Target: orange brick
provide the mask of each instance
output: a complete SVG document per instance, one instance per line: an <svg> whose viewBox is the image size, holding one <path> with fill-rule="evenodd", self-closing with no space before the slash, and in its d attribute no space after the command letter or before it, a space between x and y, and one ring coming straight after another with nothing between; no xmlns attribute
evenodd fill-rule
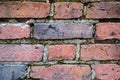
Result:
<svg viewBox="0 0 120 80"><path fill-rule="evenodd" d="M98 2L92 3L87 7L87 11L86 18L99 19L103 19L107 18L105 19L116 18L120 18L120 2L116 2L110 1L112 2Z"/></svg>
<svg viewBox="0 0 120 80"><path fill-rule="evenodd" d="M14 39L25 38L29 38L30 36L30 26L25 24L19 23L11 24L13 23L9 24L11 23L7 23L3 24L0 24L0 39Z"/></svg>
<svg viewBox="0 0 120 80"><path fill-rule="evenodd" d="M32 72L31 70L30 75L32 78L46 80L91 80L91 78L90 73L91 75L90 71L90 67L86 65L79 66L77 65L55 65L47 67L43 66L32 66Z"/></svg>
<svg viewBox="0 0 120 80"><path fill-rule="evenodd" d="M98 80L119 80L120 78L120 66L119 66L115 64L98 64L96 65L92 65L93 70L95 71L96 77Z"/></svg>
<svg viewBox="0 0 120 80"><path fill-rule="evenodd" d="M120 44L89 44L87 45L82 45L81 48L81 53L80 53L82 61L83 60L120 60Z"/></svg>
<svg viewBox="0 0 120 80"><path fill-rule="evenodd" d="M55 3L55 13L54 18L60 19L64 19L75 18L80 18L82 15L83 4L82 3L70 2L59 2Z"/></svg>
<svg viewBox="0 0 120 80"><path fill-rule="evenodd" d="M0 18L44 18L48 16L50 11L50 4L48 3L44 3L40 2L42 3L38 2L25 2L27 1L23 2L19 2L15 1L17 2L13 1L15 2L5 2L0 4Z"/></svg>
<svg viewBox="0 0 120 80"><path fill-rule="evenodd" d="M0 45L0 61L22 61L20 62L25 61L40 61L42 58L43 46L39 45L14 45L10 44L12 45Z"/></svg>
<svg viewBox="0 0 120 80"><path fill-rule="evenodd" d="M96 39L100 40L113 39L119 39L120 41L120 23L98 23L96 29Z"/></svg>
<svg viewBox="0 0 120 80"><path fill-rule="evenodd" d="M48 55L48 60L73 60L75 58L76 46L72 45L51 45L48 49L48 53L49 57Z"/></svg>

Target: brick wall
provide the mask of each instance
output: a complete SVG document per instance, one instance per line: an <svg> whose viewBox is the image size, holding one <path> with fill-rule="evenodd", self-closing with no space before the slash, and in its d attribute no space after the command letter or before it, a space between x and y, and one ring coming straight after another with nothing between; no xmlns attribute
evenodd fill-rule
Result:
<svg viewBox="0 0 120 80"><path fill-rule="evenodd" d="M0 2L0 80L120 80L120 0L84 0L68 2L66 1L51 1L49 3L42 1L37 0L27 1L9 1L11 0L4 1L4 0Z"/></svg>

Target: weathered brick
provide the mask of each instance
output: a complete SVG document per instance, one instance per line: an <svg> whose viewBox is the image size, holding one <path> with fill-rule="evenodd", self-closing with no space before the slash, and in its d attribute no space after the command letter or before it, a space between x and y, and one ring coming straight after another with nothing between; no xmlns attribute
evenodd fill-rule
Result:
<svg viewBox="0 0 120 80"><path fill-rule="evenodd" d="M90 67L86 65L79 66L75 65L54 65L49 67L41 66L32 66L32 70L30 74L31 77L34 78L46 80L91 80L91 78L90 73L91 75L90 71Z"/></svg>
<svg viewBox="0 0 120 80"><path fill-rule="evenodd" d="M87 45L82 45L81 48L81 53L80 53L82 61L83 60L120 60L120 44L89 44Z"/></svg>
<svg viewBox="0 0 120 80"><path fill-rule="evenodd" d="M76 46L74 45L51 45L50 47L49 45L48 52L48 60L73 60L75 57L76 50Z"/></svg>
<svg viewBox="0 0 120 80"><path fill-rule="evenodd" d="M120 41L120 23L98 23L96 29L96 39L100 40L111 39L119 39Z"/></svg>
<svg viewBox="0 0 120 80"><path fill-rule="evenodd" d="M16 23L14 24L10 23L6 23L4 24L0 24L0 39L13 39L26 38L30 37L30 26L26 24L20 23Z"/></svg>
<svg viewBox="0 0 120 80"><path fill-rule="evenodd" d="M102 2L105 1L103 2L114 1L120 1L118 0L80 0L83 2Z"/></svg>
<svg viewBox="0 0 120 80"><path fill-rule="evenodd" d="M86 18L100 19L104 19L107 18L105 19L110 18L120 18L120 2L95 2L97 3L92 3L87 7L87 11Z"/></svg>
<svg viewBox="0 0 120 80"><path fill-rule="evenodd" d="M0 4L0 18L44 18L48 16L49 14L50 8L50 4L48 3L44 3L40 2L42 3L38 2L25 2L27 1L23 2L19 2L15 1L17 2L13 1L15 2L5 2Z"/></svg>
<svg viewBox="0 0 120 80"><path fill-rule="evenodd" d="M120 78L120 66L119 66L115 64L99 64L95 65L92 65L92 67L94 70L96 74L96 78L100 80L119 80Z"/></svg>
<svg viewBox="0 0 120 80"><path fill-rule="evenodd" d="M82 5L82 3L72 2L58 2L56 3L55 4L55 13L54 18L61 19L65 19L74 18L78 18L82 16L83 3Z"/></svg>
<svg viewBox="0 0 120 80"><path fill-rule="evenodd" d="M38 39L63 39L78 38L92 38L93 32L93 28L92 30L93 26L91 23L86 23L82 22L80 23L47 23L49 24L43 23L37 23L35 24L34 33L34 37Z"/></svg>
<svg viewBox="0 0 120 80"><path fill-rule="evenodd" d="M40 61L42 59L42 55L43 47L42 45L0 45L0 61Z"/></svg>
<svg viewBox="0 0 120 80"><path fill-rule="evenodd" d="M27 72L26 69L27 71L27 67L24 65L3 65L5 66L0 65L0 80L16 80L24 78L26 76Z"/></svg>

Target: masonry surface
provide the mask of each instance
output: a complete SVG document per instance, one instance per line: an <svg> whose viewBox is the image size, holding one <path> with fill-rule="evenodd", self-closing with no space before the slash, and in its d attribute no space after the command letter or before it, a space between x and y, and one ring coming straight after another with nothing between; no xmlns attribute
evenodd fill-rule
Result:
<svg viewBox="0 0 120 80"><path fill-rule="evenodd" d="M118 0L66 0L51 0L46 2L45 0L29 0L29 1L1 0L0 5L0 80L120 80L120 1Z"/></svg>

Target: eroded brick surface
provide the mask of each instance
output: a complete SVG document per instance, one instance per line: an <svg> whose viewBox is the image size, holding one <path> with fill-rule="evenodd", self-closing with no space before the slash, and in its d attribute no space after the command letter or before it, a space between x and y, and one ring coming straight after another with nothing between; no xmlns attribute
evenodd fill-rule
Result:
<svg viewBox="0 0 120 80"><path fill-rule="evenodd" d="M2 3L1 1L0 8L0 18L44 18L48 16L49 14L50 8L50 4L48 3L44 3L40 2L42 3L38 2L25 2L27 1L23 2L19 2L15 1L17 2L13 1L15 2L6 2Z"/></svg>
<svg viewBox="0 0 120 80"><path fill-rule="evenodd" d="M29 38L30 36L30 26L26 24L22 23L13 23L15 24L9 23L3 23L5 24L0 24L0 39L14 39L25 38Z"/></svg>
<svg viewBox="0 0 120 80"><path fill-rule="evenodd" d="M73 60L75 57L76 50L76 46L74 45L51 45L50 47L49 45L48 52L48 60Z"/></svg>
<svg viewBox="0 0 120 80"><path fill-rule="evenodd" d="M87 13L86 18L100 19L102 19L109 18L107 19L112 18L120 18L120 2L98 2L94 3L91 3L87 8Z"/></svg>
<svg viewBox="0 0 120 80"><path fill-rule="evenodd" d="M119 39L120 41L120 23L98 23L96 29L96 39L100 40L111 39Z"/></svg>
<svg viewBox="0 0 120 80"><path fill-rule="evenodd" d="M10 44L12 45L0 45L0 61L22 61L20 62L25 61L40 61L42 59L42 55L43 47L42 45L14 45Z"/></svg>
<svg viewBox="0 0 120 80"><path fill-rule="evenodd" d="M46 23L48 24L44 23L36 23L34 29L34 37L38 39L63 39L78 38L92 38L93 36L93 28L92 30L93 26L91 23L86 23L82 22L80 23Z"/></svg>
<svg viewBox="0 0 120 80"><path fill-rule="evenodd" d="M22 78L26 77L27 73L27 67L24 65L3 65L5 66L1 65L0 66L0 80L13 80L24 79Z"/></svg>
<svg viewBox="0 0 120 80"><path fill-rule="evenodd" d="M96 76L95 77L100 80L119 80L120 78L120 66L119 66L115 64L98 64L96 65L92 65L92 67L95 72Z"/></svg>
<svg viewBox="0 0 120 80"><path fill-rule="evenodd" d="M90 44L86 45L81 45L81 53L80 53L82 61L83 60L120 60L120 44Z"/></svg>
<svg viewBox="0 0 120 80"><path fill-rule="evenodd" d="M83 7L82 3L70 2L57 2L59 3L55 3L55 13L54 18L61 19L65 19L74 18L78 18L82 16L82 11Z"/></svg>
<svg viewBox="0 0 120 80"><path fill-rule="evenodd" d="M52 66L47 67L43 66L32 66L32 70L30 74L31 77L36 79L51 80L91 80L91 78L90 71L91 71L89 66L85 65L80 66L74 65L54 65Z"/></svg>

